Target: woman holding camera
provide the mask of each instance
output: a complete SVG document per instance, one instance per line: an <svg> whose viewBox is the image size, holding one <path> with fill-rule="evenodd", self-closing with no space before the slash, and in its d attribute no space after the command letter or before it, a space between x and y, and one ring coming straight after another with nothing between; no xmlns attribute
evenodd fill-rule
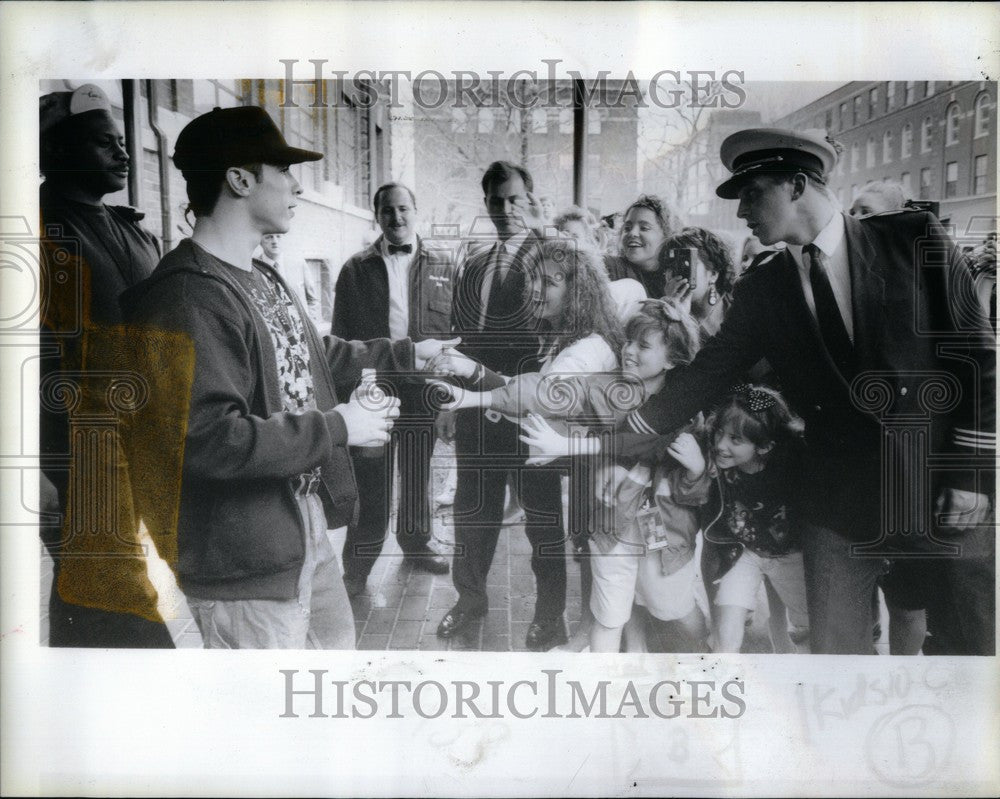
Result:
<svg viewBox="0 0 1000 799"><path fill-rule="evenodd" d="M660 267L665 275L664 296L678 301L687 309L699 324L703 339L716 334L731 303L733 286L736 276L736 267L730 248L723 239L705 228L689 227L666 239L659 252Z"/></svg>

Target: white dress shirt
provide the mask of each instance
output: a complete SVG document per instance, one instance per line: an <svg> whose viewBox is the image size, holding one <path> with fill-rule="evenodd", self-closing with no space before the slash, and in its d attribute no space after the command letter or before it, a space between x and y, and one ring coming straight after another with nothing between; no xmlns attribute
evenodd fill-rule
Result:
<svg viewBox="0 0 1000 799"><path fill-rule="evenodd" d="M390 338L399 339L408 337L409 313L409 271L417 252L416 236L403 244L410 244L413 250L409 253L398 252L390 255L388 251L389 241L382 237L381 254L386 265L388 282L389 296L388 322Z"/></svg>
<svg viewBox="0 0 1000 799"><path fill-rule="evenodd" d="M830 220L812 242L824 255L830 284L849 337L853 343L854 339L853 320L853 310L851 294L851 281L846 241L845 222L841 213L835 212ZM798 266L800 279L808 306L815 319L816 315L815 303L809 274L810 266L803 257L803 245L788 244L787 248Z"/></svg>

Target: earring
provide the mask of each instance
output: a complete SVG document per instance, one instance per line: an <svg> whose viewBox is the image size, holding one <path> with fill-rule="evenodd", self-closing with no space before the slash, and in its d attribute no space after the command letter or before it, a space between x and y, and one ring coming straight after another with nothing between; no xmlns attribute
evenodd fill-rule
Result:
<svg viewBox="0 0 1000 799"><path fill-rule="evenodd" d="M709 284L708 301L709 306L714 306L718 303L719 297L718 293L716 289L715 282Z"/></svg>

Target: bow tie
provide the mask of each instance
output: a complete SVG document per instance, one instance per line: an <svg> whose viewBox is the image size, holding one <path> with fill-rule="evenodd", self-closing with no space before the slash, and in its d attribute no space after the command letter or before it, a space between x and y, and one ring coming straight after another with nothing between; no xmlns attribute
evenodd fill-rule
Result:
<svg viewBox="0 0 1000 799"><path fill-rule="evenodd" d="M387 246L387 251L390 256L399 253L404 253L408 254L412 253L413 248L412 244L397 245L389 243Z"/></svg>

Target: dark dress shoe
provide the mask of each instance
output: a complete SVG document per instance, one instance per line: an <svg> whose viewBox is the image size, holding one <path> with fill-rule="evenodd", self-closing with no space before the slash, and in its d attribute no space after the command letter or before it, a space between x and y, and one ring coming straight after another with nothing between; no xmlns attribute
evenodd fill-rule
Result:
<svg viewBox="0 0 1000 799"><path fill-rule="evenodd" d="M526 638L526 647L532 651L542 651L555 646L567 643L568 639L567 633L562 616L533 622L529 627Z"/></svg>
<svg viewBox="0 0 1000 799"><path fill-rule="evenodd" d="M481 618L485 615L485 610L469 610L454 606L442 619L437 629L437 636L443 638L451 638L473 622Z"/></svg>
<svg viewBox="0 0 1000 799"><path fill-rule="evenodd" d="M404 561L409 564L414 568L420 569L436 575L443 575L449 573L449 565L447 559L429 548L415 552L409 552L404 554Z"/></svg>

